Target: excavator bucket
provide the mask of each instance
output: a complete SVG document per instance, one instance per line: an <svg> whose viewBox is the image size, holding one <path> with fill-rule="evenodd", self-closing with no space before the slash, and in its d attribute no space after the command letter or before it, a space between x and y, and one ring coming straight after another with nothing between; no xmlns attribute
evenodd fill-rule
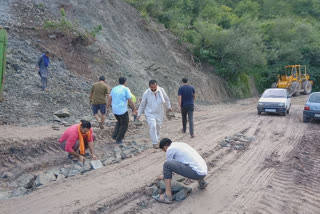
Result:
<svg viewBox="0 0 320 214"><path fill-rule="evenodd" d="M5 29L0 26L0 100L1 102L4 98L3 97L3 93L5 77L6 61L7 42L7 33Z"/></svg>

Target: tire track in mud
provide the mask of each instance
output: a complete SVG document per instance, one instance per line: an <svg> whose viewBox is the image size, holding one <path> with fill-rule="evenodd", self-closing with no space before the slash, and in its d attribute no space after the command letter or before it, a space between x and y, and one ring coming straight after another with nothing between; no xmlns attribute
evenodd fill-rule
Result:
<svg viewBox="0 0 320 214"><path fill-rule="evenodd" d="M320 129L319 124L309 124L308 128L313 129L314 133L310 130L306 131L305 135L301 138L299 142L289 154L286 159L278 164L273 166L276 171L269 184L267 189L256 207L257 213L320 213L320 180L319 176L320 164L320 138L319 134Z"/></svg>
<svg viewBox="0 0 320 214"><path fill-rule="evenodd" d="M0 161L1 169L0 173L6 171L12 171L18 176L26 172L37 170L43 168L50 167L62 164L66 162L65 156L60 148L56 138L46 138L42 140L21 140L8 139L4 140L1 144L0 155ZM19 170L16 169L19 168Z"/></svg>

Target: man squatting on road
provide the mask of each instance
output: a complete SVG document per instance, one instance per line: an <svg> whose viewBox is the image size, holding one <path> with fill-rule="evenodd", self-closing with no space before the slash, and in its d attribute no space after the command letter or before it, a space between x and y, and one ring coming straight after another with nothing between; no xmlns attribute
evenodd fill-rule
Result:
<svg viewBox="0 0 320 214"><path fill-rule="evenodd" d="M105 77L100 75L99 82L96 82L92 87L90 95L90 104L92 104L92 108L93 114L96 119L99 123L100 130L104 128L105 120L106 109L107 99L109 95L109 88L105 83ZM98 113L99 109L101 114L101 120L99 117Z"/></svg>
<svg viewBox="0 0 320 214"><path fill-rule="evenodd" d="M172 197L171 186L172 174L173 172L190 179L197 180L199 184L198 187L200 189L204 189L209 183L203 179L207 174L207 166L203 158L199 154L199 153L186 143L177 142L173 142L167 138L163 138L160 142L160 147L166 154L166 160L163 166L163 176L160 177L160 179L164 179L165 185L165 193L157 196L155 200L162 203L172 203L173 199Z"/></svg>
<svg viewBox="0 0 320 214"><path fill-rule="evenodd" d="M92 159L96 160L97 158L94 153L94 145L93 143L95 139L95 135L94 135L91 127L91 123L89 121L81 120L81 124L76 124L70 127L64 132L59 141L61 149L69 153L69 157L71 157L71 155L75 156L80 162L84 163L85 159L84 154L85 156L85 150L89 148L90 152L92 156Z"/></svg>
<svg viewBox="0 0 320 214"><path fill-rule="evenodd" d="M143 93L142 100L139 107L138 115L137 120L139 120L141 116L142 113L145 113L146 119L148 123L150 130L150 135L153 146L153 148L157 149L158 147L157 145L159 141L160 135L160 129L163 121L164 115L164 106L162 106L166 103L169 111L172 111L170 101L164 89L158 86L156 80L150 80L149 83L149 89L148 89Z"/></svg>
<svg viewBox="0 0 320 214"><path fill-rule="evenodd" d="M128 128L129 121L128 110L127 106L129 102L129 104L133 110L133 115L137 115L137 111L133 102L132 102L130 89L126 87L126 78L124 77L120 77L119 80L119 85L113 88L109 97L107 105L107 115L109 112L110 105L112 105L112 110L114 115L117 120L116 126L115 126L112 137L116 142L118 144L123 143L122 139L123 139Z"/></svg>
<svg viewBox="0 0 320 214"><path fill-rule="evenodd" d="M188 120L189 121L189 131L191 138L195 137L194 133L193 116L194 108L195 92L194 87L188 84L188 79L184 78L182 80L183 85L179 88L178 92L178 96L180 111L182 115L182 119L183 129L182 128L183 133L186 133L186 128L187 122ZM187 121L187 114L188 115L188 119Z"/></svg>

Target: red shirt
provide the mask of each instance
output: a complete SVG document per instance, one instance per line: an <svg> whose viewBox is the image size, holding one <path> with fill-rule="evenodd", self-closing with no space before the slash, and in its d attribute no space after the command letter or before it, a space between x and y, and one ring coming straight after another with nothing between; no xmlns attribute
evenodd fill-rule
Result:
<svg viewBox="0 0 320 214"><path fill-rule="evenodd" d="M79 124L76 124L70 127L64 132L59 141L59 143L61 143L67 140L67 142L65 147L65 151L70 152L68 153L72 152L73 148L74 145L79 138L78 129ZM90 130L90 139L86 142L92 142L93 140L93 132L91 127Z"/></svg>

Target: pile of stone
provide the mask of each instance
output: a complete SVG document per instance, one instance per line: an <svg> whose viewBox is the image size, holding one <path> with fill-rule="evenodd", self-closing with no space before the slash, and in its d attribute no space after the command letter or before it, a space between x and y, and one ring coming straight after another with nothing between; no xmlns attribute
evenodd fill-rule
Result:
<svg viewBox="0 0 320 214"><path fill-rule="evenodd" d="M102 159L102 161L98 160L91 160L87 159L83 164L78 161L75 158L72 163L61 168L54 168L47 171L42 172L37 176L29 174L25 174L21 175L18 179L9 184L9 188L14 189L14 190L10 192L7 198L20 197L24 195L28 194L36 189L48 184L59 180L86 173L92 170L98 169L108 165L121 162L124 159L129 158L137 154L142 152L148 148L151 148L151 144L139 144L135 141L133 141L117 146ZM87 153L85 156L89 156Z"/></svg>
<svg viewBox="0 0 320 214"><path fill-rule="evenodd" d="M173 199L177 201L181 201L185 199L192 191L192 188L185 185L183 182L186 179L183 177L178 175L174 175L171 184L171 189L172 191ZM145 194L154 198L161 194L165 192L165 184L163 180L159 180L157 183L145 188Z"/></svg>
<svg viewBox="0 0 320 214"><path fill-rule="evenodd" d="M91 161L87 161L83 164L79 162L74 162L71 166L67 166L63 168L56 168L43 172L36 176L29 174L24 174L14 181L15 182L10 183L9 187L16 188L10 192L9 196L10 198L15 197L20 197L31 192L37 188L41 186L46 185L52 182L69 177L85 173L91 170L95 170L104 166L100 160L93 160Z"/></svg>
<svg viewBox="0 0 320 214"><path fill-rule="evenodd" d="M112 153L110 153L103 159L103 163L105 166L108 165L116 163L118 163L122 160L128 158L129 158L139 153L140 153L149 148L153 145L149 144L139 144L135 141L131 141L121 145L117 146L113 149Z"/></svg>
<svg viewBox="0 0 320 214"><path fill-rule="evenodd" d="M235 150L244 150L248 148L249 144L255 140L255 138L254 137L250 137L246 136L245 135L241 133L238 133L232 136L225 137L225 139L220 142L220 145L223 147L228 147Z"/></svg>

